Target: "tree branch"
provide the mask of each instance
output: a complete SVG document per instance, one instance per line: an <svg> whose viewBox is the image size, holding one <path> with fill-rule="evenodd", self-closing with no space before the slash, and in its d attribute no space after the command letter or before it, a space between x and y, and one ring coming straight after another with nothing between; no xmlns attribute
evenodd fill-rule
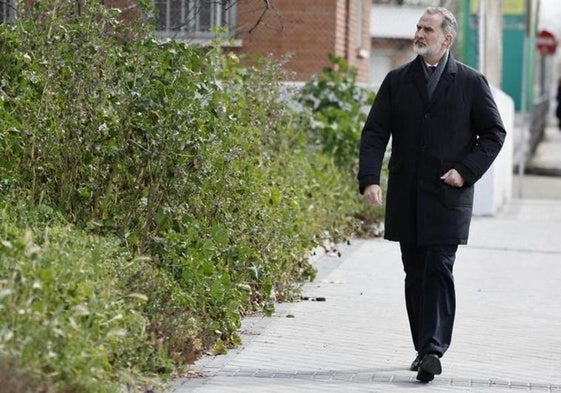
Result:
<svg viewBox="0 0 561 393"><path fill-rule="evenodd" d="M270 0L263 0L265 4L265 8L264 8L262 13L259 18L251 29L249 29L248 33L250 34L257 28L264 18L268 10L272 8L271 5Z"/></svg>

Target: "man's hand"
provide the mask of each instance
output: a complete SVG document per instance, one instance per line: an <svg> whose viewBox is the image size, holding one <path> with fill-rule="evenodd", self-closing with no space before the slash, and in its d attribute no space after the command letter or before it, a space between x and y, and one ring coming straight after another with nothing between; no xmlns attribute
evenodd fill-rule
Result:
<svg viewBox="0 0 561 393"><path fill-rule="evenodd" d="M461 187L466 183L461 175L461 174L454 169L450 169L450 170L440 177L440 179L444 181L447 184L453 187Z"/></svg>
<svg viewBox="0 0 561 393"><path fill-rule="evenodd" d="M366 187L363 194L364 199L367 204L374 205L382 205L383 203L382 188L378 185L374 184Z"/></svg>

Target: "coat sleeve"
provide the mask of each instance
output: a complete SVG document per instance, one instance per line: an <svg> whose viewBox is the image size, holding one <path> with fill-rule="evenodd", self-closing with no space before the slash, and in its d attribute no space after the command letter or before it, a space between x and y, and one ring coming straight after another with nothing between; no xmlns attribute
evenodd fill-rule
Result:
<svg viewBox="0 0 561 393"><path fill-rule="evenodd" d="M473 79L472 103L470 117L471 127L477 136L477 140L472 149L456 167L468 185L474 184L489 168L501 149L505 139L506 133L497 107L488 84L483 75L479 74Z"/></svg>
<svg viewBox="0 0 561 393"><path fill-rule="evenodd" d="M373 184L380 184L380 177L383 159L390 135L391 125L390 117L391 113L391 101L390 74L384 80L377 94L362 131L359 152L359 163L358 180L360 193L363 193L366 187Z"/></svg>

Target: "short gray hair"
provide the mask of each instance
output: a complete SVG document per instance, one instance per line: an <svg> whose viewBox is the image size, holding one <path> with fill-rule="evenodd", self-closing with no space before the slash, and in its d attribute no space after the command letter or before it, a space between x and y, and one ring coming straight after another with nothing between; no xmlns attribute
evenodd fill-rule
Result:
<svg viewBox="0 0 561 393"><path fill-rule="evenodd" d="M457 22L455 17L452 12L447 9L443 7L428 7L425 12L431 15L436 14L441 14L443 17L442 25L441 26L445 34L451 34L453 41L457 34Z"/></svg>

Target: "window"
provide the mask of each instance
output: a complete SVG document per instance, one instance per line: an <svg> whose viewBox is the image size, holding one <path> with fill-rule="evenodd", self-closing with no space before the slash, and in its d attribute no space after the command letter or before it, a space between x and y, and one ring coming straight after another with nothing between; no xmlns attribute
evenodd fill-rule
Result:
<svg viewBox="0 0 561 393"><path fill-rule="evenodd" d="M158 12L157 19L157 29L160 36L174 39L197 40L210 40L216 35L210 31L215 27L224 26L230 34L235 30L236 20L236 4L238 0L155 0L155 5Z"/></svg>
<svg viewBox="0 0 561 393"><path fill-rule="evenodd" d="M15 0L0 0L0 23L8 22L14 20L16 12L15 5Z"/></svg>

